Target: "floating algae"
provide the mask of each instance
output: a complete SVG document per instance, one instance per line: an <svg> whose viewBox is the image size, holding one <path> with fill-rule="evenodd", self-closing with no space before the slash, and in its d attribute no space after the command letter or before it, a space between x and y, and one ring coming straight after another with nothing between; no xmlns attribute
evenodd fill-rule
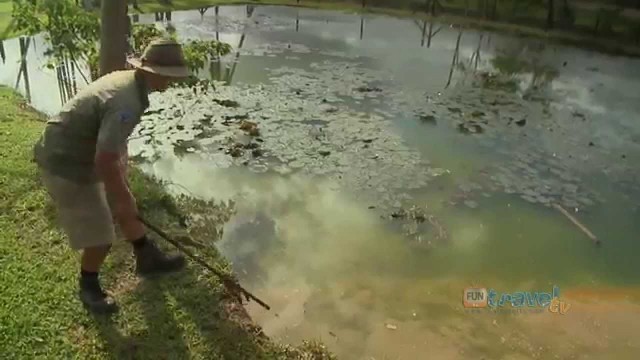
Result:
<svg viewBox="0 0 640 360"><path fill-rule="evenodd" d="M314 175L328 175L347 189L363 194L362 189L370 189L378 195L367 195L386 203L386 192L393 194L425 187L432 178L445 174L448 170L432 167L425 155L409 147L392 126L397 117L417 118L426 123L441 123L465 134L473 134L469 140L499 156L499 162L494 163L476 181L481 184L469 191L478 195L498 191L519 196L526 201L543 205L559 202L568 207L588 207L598 202L599 195L582 184L586 161L577 157L572 159L570 150L557 155L553 143L538 141L541 137L553 139L564 146L573 145L560 130L550 134L548 128L558 128L556 118L562 114L572 118L575 110L561 111L549 106L549 101L529 101L516 92L500 86L483 87L475 81L469 86L453 86L444 93L427 95L398 86L389 72L369 69L354 62L325 60L309 64L308 69L281 67L267 70L269 82L258 85L238 84L231 86L217 86L216 95L202 94L196 104L189 103L193 99L175 89L161 96L162 108L150 109L149 119L168 115L172 111L189 108L178 117L185 128L179 132L194 131L193 138L213 150L225 137L238 138L236 121L246 121L257 124L263 145L260 149L272 155L255 169L262 172L265 166L287 173L293 171ZM146 126L138 134L146 139L160 134L178 121L163 118L156 127ZM254 164L259 157L249 151L230 162L237 165ZM495 76L481 75L480 80L497 81ZM174 143L177 139L175 126L169 138ZM384 99L384 105L372 103L376 99ZM183 141L192 140L187 136L182 136ZM622 174L624 169L612 169Z"/></svg>
<svg viewBox="0 0 640 360"><path fill-rule="evenodd" d="M272 70L272 83L259 86L240 85L232 86L217 86L216 94L200 94L196 103L184 89L172 89L164 93L151 95L159 98L151 104L163 104L161 108L150 109L154 117L144 117L139 133L133 135L142 139L158 137L177 145L189 142L184 151L198 149L204 144L208 152L225 151L235 165L247 165L253 171L264 172L277 167L281 173L294 170L313 176L332 176L345 188L361 195L384 200L387 193L394 194L423 187L443 170L430 169L428 161L418 152L409 148L402 137L391 129L392 120L374 113L330 106L329 102L339 103L346 98L351 98L364 91L368 97L382 96L386 90L373 84L385 76L381 73L364 71L346 63L337 64L326 62L312 65L312 71L285 67ZM229 141L237 143L243 130L253 136L252 128L260 129L260 153L237 146L230 148L226 145ZM163 109L178 109L189 108L178 117ZM149 146L136 141L138 151L149 153ZM258 162L265 150L271 155L269 160ZM377 195L361 191L369 188L381 194ZM150 130L149 125L152 121L161 124ZM305 95L291 97L296 90ZM153 152L165 149L156 147Z"/></svg>

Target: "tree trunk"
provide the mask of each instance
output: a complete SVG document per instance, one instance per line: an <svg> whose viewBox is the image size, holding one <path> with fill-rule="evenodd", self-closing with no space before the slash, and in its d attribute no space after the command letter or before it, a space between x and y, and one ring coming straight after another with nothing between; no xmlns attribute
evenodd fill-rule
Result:
<svg viewBox="0 0 640 360"><path fill-rule="evenodd" d="M493 7L491 17L494 21L497 17L497 10L498 0L493 0Z"/></svg>
<svg viewBox="0 0 640 360"><path fill-rule="evenodd" d="M0 58L2 59L2 63L4 64L6 60L5 50L3 41L1 39L0 42Z"/></svg>
<svg viewBox="0 0 640 360"><path fill-rule="evenodd" d="M127 0L110 0L108 1L102 1L101 12L101 33L100 56L100 76L104 75L114 71L124 69L126 61L126 55L127 47L126 43L127 9Z"/></svg>
<svg viewBox="0 0 640 360"><path fill-rule="evenodd" d="M554 15L555 9L554 0L548 0L548 9L547 24L547 28L549 29L553 29L554 25Z"/></svg>

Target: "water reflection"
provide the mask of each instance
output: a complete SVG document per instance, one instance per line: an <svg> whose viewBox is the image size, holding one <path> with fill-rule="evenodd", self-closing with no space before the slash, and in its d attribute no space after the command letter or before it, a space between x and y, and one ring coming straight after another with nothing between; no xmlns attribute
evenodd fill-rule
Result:
<svg viewBox="0 0 640 360"><path fill-rule="evenodd" d="M458 64L459 58L460 46L460 42L462 35L462 31L459 31L456 42L456 46L455 48L451 66L450 69L448 80L446 85L445 88L448 88L451 83L452 78L455 66Z"/></svg>
<svg viewBox="0 0 640 360"><path fill-rule="evenodd" d="M236 50L231 65L225 67L221 59L213 59L209 64L205 65L209 76L214 79L231 84L235 75L241 56L241 51L245 46L248 35L252 30L252 18L256 7L251 5L243 6L245 14L245 22L239 35L238 44L234 46ZM54 67L55 77L61 103L65 102L73 96L81 85L89 80L80 69L78 62L70 59L65 59ZM422 35L421 40L421 46L431 47L433 39L443 30L443 26L435 27L434 21L429 24L425 21L421 23L416 22ZM16 89L21 84L26 87L23 91L28 98L32 98L32 91L29 76L31 76L30 71L26 69L28 67L26 58L21 56L21 64L17 78L21 79L15 85ZM220 40L221 36L220 7L214 6L215 39ZM170 22L173 18L172 12L156 12L153 19L159 22L165 21ZM364 15L359 15L359 39L364 40L365 25L366 19ZM300 10L296 8L295 13L296 26L295 31L300 33ZM7 55L5 49L5 42L0 42L0 55L2 55L3 63L6 63ZM131 23L140 23L142 17L138 14L130 14ZM456 69L451 69L444 85L450 85ZM30 51L28 46L21 45L20 54L35 50L35 42L33 47ZM202 20L210 7L203 7L198 12ZM459 55L459 44L453 54L456 59ZM325 28L329 28L333 25L327 20ZM36 56L43 58L42 52L38 52ZM477 56L476 61L476 69L479 60ZM43 69L34 69L39 73ZM454 65L459 62L453 61ZM478 53L480 48L478 45Z"/></svg>
<svg viewBox="0 0 640 360"><path fill-rule="evenodd" d="M235 46L236 51L233 57L232 65L226 67L225 71L223 71L222 66L223 60L219 58L210 60L209 71L211 78L220 81L224 81L227 85L231 84L238 65L240 61L241 52L244 46L247 35L247 30L250 23L249 21L253 16L256 6L250 5L246 5L245 11L246 17L246 21L237 46ZM216 39L219 39L218 22L218 15L216 10Z"/></svg>
<svg viewBox="0 0 640 360"><path fill-rule="evenodd" d="M64 104L77 94L78 90L78 83L76 70L80 73L86 84L88 79L82 74L81 70L79 70L76 61L66 58L56 66L56 73L58 80L61 104Z"/></svg>
<svg viewBox="0 0 640 360"><path fill-rule="evenodd" d="M155 21L157 22L161 22L165 21L170 22L172 19L172 12L170 11L168 12L156 12L155 15Z"/></svg>
<svg viewBox="0 0 640 360"><path fill-rule="evenodd" d="M20 68L14 88L18 88L20 84L22 78L24 82L25 93L26 91L26 97L29 102L31 101L31 93L30 82L28 73L27 58L27 53L31 42L31 38L25 38L19 38L20 56Z"/></svg>
<svg viewBox="0 0 640 360"><path fill-rule="evenodd" d="M478 41L478 45L472 56L470 60L470 65L472 62L475 70L476 68L476 71L481 60L481 48L484 35L485 34L480 34L479 37Z"/></svg>
<svg viewBox="0 0 640 360"><path fill-rule="evenodd" d="M431 46L432 39L442 30L444 25L440 25L434 32L434 27L435 21L427 22L427 20L423 20L421 25L419 20L414 20L414 22L421 30L421 46L423 47L425 44L425 39L427 42L427 48L430 48ZM427 28L429 29L427 33ZM428 22L428 28L427 26Z"/></svg>
<svg viewBox="0 0 640 360"><path fill-rule="evenodd" d="M62 59L56 63L51 63L51 59L43 54L47 48L42 35L32 37L22 37L3 41L1 46L4 51L4 59L0 73L0 82L13 87L24 95L37 109L50 114L55 112L67 101L76 94L79 89L89 81L87 77L88 69L74 59L66 58ZM51 91L59 93L54 95Z"/></svg>
<svg viewBox="0 0 640 360"><path fill-rule="evenodd" d="M204 8L199 8L198 11L200 14L203 19L205 14L210 8L211 7L202 7Z"/></svg>

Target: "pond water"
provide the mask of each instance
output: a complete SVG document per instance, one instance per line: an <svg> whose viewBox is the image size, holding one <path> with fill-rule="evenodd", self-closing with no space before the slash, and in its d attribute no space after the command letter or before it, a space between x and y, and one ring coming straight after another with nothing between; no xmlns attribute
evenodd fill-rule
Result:
<svg viewBox="0 0 640 360"><path fill-rule="evenodd" d="M144 169L200 197L234 202L236 211L217 246L230 260L243 283L275 308L271 313L249 304L250 313L269 335L286 343L319 338L342 359L636 359L640 354L640 309L638 215L640 140L640 61L545 43L417 20L280 7L228 7L171 14L170 18L144 14L134 21L165 24L170 20L181 39L219 39L233 45L234 53L202 70L199 75L219 81L214 91L173 90L152 96L151 107L130 143L132 154L144 161ZM76 89L84 84L78 74L85 68L43 69L45 42L41 37L24 44L31 102L39 109L53 114L75 89L55 82L60 78L76 78ZM565 315L540 308L467 309L463 305L463 289L470 287L493 289L498 293L551 292L554 285L560 289L560 299L571 305ZM0 83L12 85L22 76L18 89L26 93L18 39L5 41ZM603 242L599 247L556 207L562 207Z"/></svg>

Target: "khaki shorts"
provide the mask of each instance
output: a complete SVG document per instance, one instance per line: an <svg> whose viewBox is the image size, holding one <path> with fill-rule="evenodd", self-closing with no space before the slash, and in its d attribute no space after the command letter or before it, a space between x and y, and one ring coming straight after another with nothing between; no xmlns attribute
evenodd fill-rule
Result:
<svg viewBox="0 0 640 360"><path fill-rule="evenodd" d="M78 184L40 169L43 182L57 209L59 222L69 238L70 246L77 250L92 247L108 245L112 244L116 238L115 228L111 211L103 183L87 184Z"/></svg>

